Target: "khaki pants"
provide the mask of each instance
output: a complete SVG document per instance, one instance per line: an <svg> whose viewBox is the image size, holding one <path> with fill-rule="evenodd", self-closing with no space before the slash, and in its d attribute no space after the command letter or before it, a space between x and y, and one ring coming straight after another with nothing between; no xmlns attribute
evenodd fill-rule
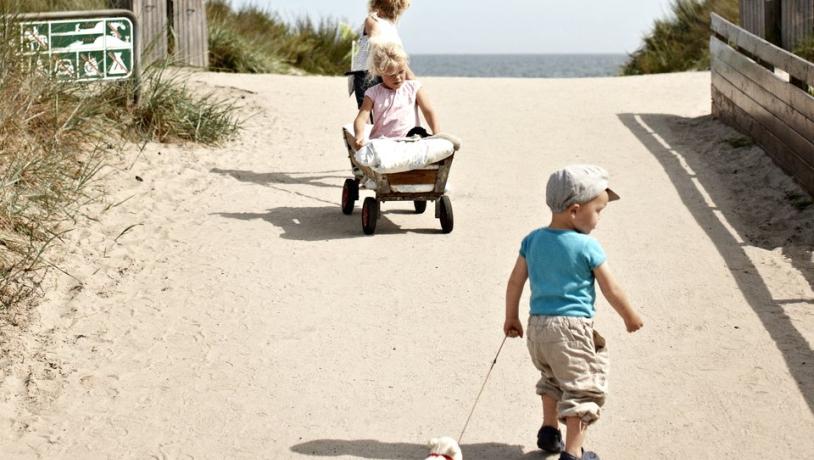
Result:
<svg viewBox="0 0 814 460"><path fill-rule="evenodd" d="M593 318L557 316L531 316L528 321L527 336L527 344L533 363L541 373L541 378L537 384L536 390L538 395L547 395L559 401L558 411L560 420L577 415L588 425L598 420L607 391L608 354L604 339L593 330Z"/></svg>

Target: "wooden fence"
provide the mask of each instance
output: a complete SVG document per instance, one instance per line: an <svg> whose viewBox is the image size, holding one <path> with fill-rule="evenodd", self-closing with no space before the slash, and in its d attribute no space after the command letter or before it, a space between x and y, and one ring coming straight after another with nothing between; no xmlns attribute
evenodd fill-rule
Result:
<svg viewBox="0 0 814 460"><path fill-rule="evenodd" d="M172 24L174 52L173 59L179 64L206 68L208 64L208 36L204 0L110 0L112 7L132 10L138 19L139 27L138 33L141 38L140 54L145 64L167 58L170 50L169 33Z"/></svg>
<svg viewBox="0 0 814 460"><path fill-rule="evenodd" d="M792 50L808 37L814 35L814 0L740 0L740 15L742 27L748 31L788 50Z"/></svg>
<svg viewBox="0 0 814 460"><path fill-rule="evenodd" d="M170 0L173 21L175 44L175 58L186 65L207 68L208 64L208 36L205 6L203 0Z"/></svg>
<svg viewBox="0 0 814 460"><path fill-rule="evenodd" d="M814 64L807 61L731 23L718 15L712 14L712 35L710 42L710 50L712 74L712 109L713 115L753 138L782 169L797 180L814 197L814 99L809 92L814 86Z"/></svg>

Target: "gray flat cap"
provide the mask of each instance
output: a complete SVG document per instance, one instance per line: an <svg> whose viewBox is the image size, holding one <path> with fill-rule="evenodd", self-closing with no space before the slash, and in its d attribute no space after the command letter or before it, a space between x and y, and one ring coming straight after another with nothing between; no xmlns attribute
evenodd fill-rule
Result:
<svg viewBox="0 0 814 460"><path fill-rule="evenodd" d="M562 212L575 203L584 203L590 201L599 195L603 190L607 190L610 201L618 200L620 196L608 188L608 174L606 170L598 166L592 165L571 165L551 173L546 188L546 202L553 213Z"/></svg>

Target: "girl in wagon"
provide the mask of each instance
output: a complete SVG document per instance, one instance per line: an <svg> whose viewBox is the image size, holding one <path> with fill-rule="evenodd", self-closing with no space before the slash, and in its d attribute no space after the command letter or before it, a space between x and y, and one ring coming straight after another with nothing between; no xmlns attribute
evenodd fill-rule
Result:
<svg viewBox="0 0 814 460"><path fill-rule="evenodd" d="M369 139L384 138L403 138L417 134L422 137L429 135L425 129L420 126L420 120L417 109L420 109L433 134L440 133L440 128L437 119L425 91L418 80L407 80L408 58L401 45L395 42L387 42L371 41L368 69L371 74L381 78L383 82L365 90L363 103L354 121L354 149L359 150L365 143L365 126L372 112L373 126Z"/></svg>

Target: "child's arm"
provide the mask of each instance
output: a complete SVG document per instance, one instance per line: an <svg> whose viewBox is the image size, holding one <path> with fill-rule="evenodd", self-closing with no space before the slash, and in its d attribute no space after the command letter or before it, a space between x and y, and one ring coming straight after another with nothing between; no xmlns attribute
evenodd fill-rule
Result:
<svg viewBox="0 0 814 460"><path fill-rule="evenodd" d="M416 102L429 126L433 134L438 134L440 130L435 114L428 97L423 88L420 88L417 93L416 98Z"/></svg>
<svg viewBox="0 0 814 460"><path fill-rule="evenodd" d="M611 305L623 319L628 332L634 332L643 327L643 323L642 319L638 313L630 304L625 294L621 288L616 282L606 261L593 270L594 274L602 292L605 297Z"/></svg>
<svg viewBox="0 0 814 460"><path fill-rule="evenodd" d="M511 274L507 285L506 294L505 320L503 330L505 335L511 337L523 337L523 326L519 319L519 302L523 289L528 277L528 268L524 257L518 256L516 263Z"/></svg>
<svg viewBox="0 0 814 460"><path fill-rule="evenodd" d="M364 145L365 126L370 117L370 113L373 107L373 102L369 97L365 96L357 116L354 121L354 149L357 150L361 149Z"/></svg>

